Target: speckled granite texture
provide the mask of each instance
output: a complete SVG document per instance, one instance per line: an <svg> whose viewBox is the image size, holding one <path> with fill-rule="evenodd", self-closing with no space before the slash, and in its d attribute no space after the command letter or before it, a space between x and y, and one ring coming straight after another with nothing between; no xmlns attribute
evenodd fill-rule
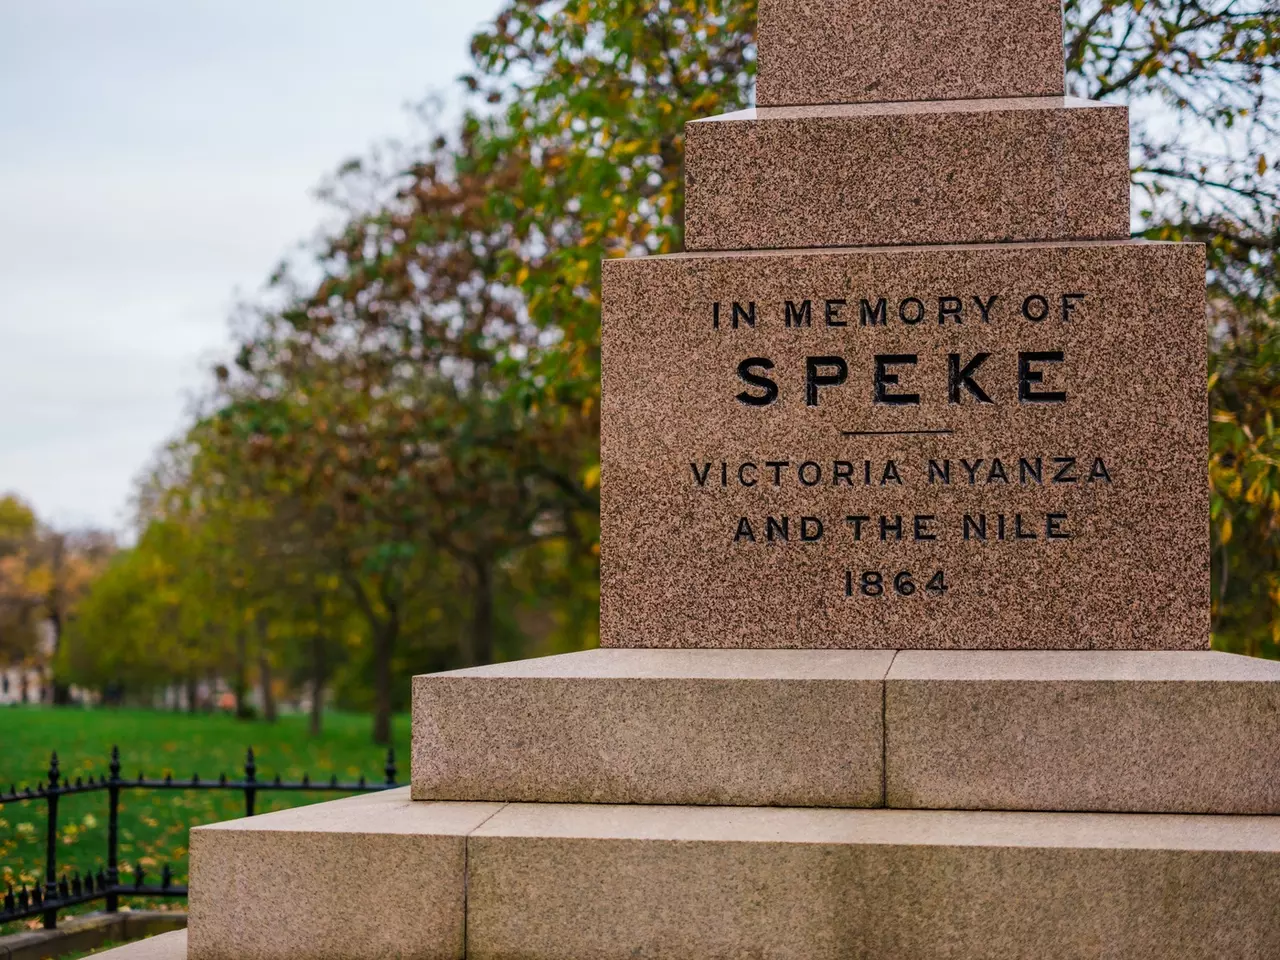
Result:
<svg viewBox="0 0 1280 960"><path fill-rule="evenodd" d="M1130 234L1127 108L1068 98L1029 98L1005 100L752 109L686 124L685 244L690 251L913 244L1128 238Z"/></svg>
<svg viewBox="0 0 1280 960"><path fill-rule="evenodd" d="M1058 0L759 0L757 103L773 105L1060 95L1064 90L1062 10Z"/></svg>
<svg viewBox="0 0 1280 960"><path fill-rule="evenodd" d="M194 828L190 836L189 957L193 960L382 960L389 958L457 959L465 956L465 837L500 808L499 804L413 803L405 788Z"/></svg>
<svg viewBox="0 0 1280 960"><path fill-rule="evenodd" d="M1280 815L1280 663L1221 653L906 651L898 654L889 675L886 694L886 754L888 806L938 809L1135 811Z"/></svg>
<svg viewBox="0 0 1280 960"><path fill-rule="evenodd" d="M193 830L190 958L325 960L452 957L605 960L609 957L815 959L853 957L935 960L942 945L951 960L1095 960L1100 956L1136 960L1271 960L1280 955L1280 817L818 809L812 808L411 802L401 791L338 801ZM176 953L166 950L139 954L135 960L167 960Z"/></svg>
<svg viewBox="0 0 1280 960"><path fill-rule="evenodd" d="M596 650L414 678L412 783L415 799L870 807L881 805L883 796L883 679L893 655L887 651Z"/></svg>
<svg viewBox="0 0 1280 960"><path fill-rule="evenodd" d="M602 642L605 646L1080 649L1207 649L1208 639L1207 417L1202 247L1126 242L698 255L607 261L604 266L602 440ZM785 327L786 301L799 311L808 299L810 325ZM863 299L873 320L881 297L885 324L860 322ZM874 431L951 431L879 435Z"/></svg>
<svg viewBox="0 0 1280 960"><path fill-rule="evenodd" d="M1280 955L1280 818L708 808L623 806L511 805L489 820L468 841L467 956L476 960L546 960L658 958L760 958L770 960L832 960L856 957L902 960L1099 960L1271 960Z"/></svg>
<svg viewBox="0 0 1280 960"><path fill-rule="evenodd" d="M678 650L610 649L590 651L414 678L412 778L416 797L435 800L692 804L1219 814L1280 814L1280 663L1214 651L968 651Z"/></svg>

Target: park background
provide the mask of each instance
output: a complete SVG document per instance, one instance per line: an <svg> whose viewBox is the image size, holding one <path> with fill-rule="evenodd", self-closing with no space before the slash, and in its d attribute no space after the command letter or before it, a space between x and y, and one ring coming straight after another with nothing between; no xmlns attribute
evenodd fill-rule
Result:
<svg viewBox="0 0 1280 960"><path fill-rule="evenodd" d="M468 72L417 105L414 136L384 143L317 177L330 214L321 232L280 253L280 265L228 317L232 345L211 363L185 422L138 476L126 531L64 525L39 516L19 492L0 501L0 696L16 705L0 711L0 781L38 781L56 748L65 774L102 774L112 744L121 744L125 767L151 776L235 773L252 743L264 774L377 777L388 745L407 758L408 677L417 673L592 647L597 643L600 260L682 250L683 123L752 103L755 5L751 0L510 0L471 39ZM1213 646L1219 650L1280 657L1280 286L1280 130L1280 18L1265 0L1068 0L1065 10L1069 92L1131 106L1134 236L1207 244ZM235 798L141 794L128 802L123 854L150 867L169 861L183 874L188 824L236 815ZM35 883L43 851L43 828L24 804L0 807L0 881ZM67 870L101 865L102 812L71 804L60 839ZM969 162L981 162L981 144L969 144Z"/></svg>

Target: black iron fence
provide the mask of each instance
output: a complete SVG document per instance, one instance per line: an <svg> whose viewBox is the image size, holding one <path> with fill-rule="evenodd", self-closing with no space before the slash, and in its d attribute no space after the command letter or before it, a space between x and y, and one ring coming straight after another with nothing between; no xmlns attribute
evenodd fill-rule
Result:
<svg viewBox="0 0 1280 960"><path fill-rule="evenodd" d="M159 882L148 885L142 863L133 864L132 882L120 883L119 844L119 800L122 791L132 789L177 790L230 790L244 793L245 816L254 816L258 794L265 791L312 791L354 793L379 791L397 786L394 750L388 749L382 783L368 783L363 774L357 783L340 783L335 776L327 780L312 781L306 774L300 782L284 782L279 776L259 781L253 749L247 749L242 779L230 780L224 772L215 781L193 775L191 780L149 779L140 773L136 779L122 779L119 747L113 747L107 775L69 781L61 776L56 752L52 753L46 783L21 789L11 785L8 794L0 793L0 804L43 799L47 807L46 861L43 881L30 888L21 883L16 891L8 884L0 908L0 923L42 915L44 928L55 929L59 911L73 906L102 900L108 912L118 911L121 897L184 897L188 888L173 883L170 865L164 863ZM77 872L57 876L58 801L63 796L104 791L108 797L107 868L83 875Z"/></svg>

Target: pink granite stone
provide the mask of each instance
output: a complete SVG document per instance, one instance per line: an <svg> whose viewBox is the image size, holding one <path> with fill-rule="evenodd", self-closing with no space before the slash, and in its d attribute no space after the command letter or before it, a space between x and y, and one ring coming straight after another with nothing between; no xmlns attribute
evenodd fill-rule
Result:
<svg viewBox="0 0 1280 960"><path fill-rule="evenodd" d="M759 1L757 103L767 106L801 104L906 101L1061 95L1064 90L1062 9L1058 0L763 0Z"/></svg>
<svg viewBox="0 0 1280 960"><path fill-rule="evenodd" d="M1127 109L1121 106L1060 97L993 100L751 109L687 124L685 222L687 250L722 250L1128 238L1130 231Z"/></svg>
<svg viewBox="0 0 1280 960"><path fill-rule="evenodd" d="M1206 649L1208 644L1208 503L1203 251L1198 245L1121 242L713 254L607 261L604 266L602 442L602 643L609 646L1080 649Z"/></svg>

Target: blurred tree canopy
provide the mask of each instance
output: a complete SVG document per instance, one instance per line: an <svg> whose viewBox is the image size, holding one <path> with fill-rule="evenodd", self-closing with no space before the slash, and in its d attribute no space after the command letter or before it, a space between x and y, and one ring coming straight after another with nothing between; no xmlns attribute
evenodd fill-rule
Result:
<svg viewBox="0 0 1280 960"><path fill-rule="evenodd" d="M472 42L473 70L459 82L468 107L457 126L432 132L419 147L393 149L346 164L325 189L343 224L314 244L314 259L277 270L261 300L237 317L235 361L217 367L198 417L161 457L139 491L139 543L116 559L86 603L63 663L70 677L140 687L201 672L230 676L239 694L249 682L336 690L342 702L375 710L374 738L385 741L390 711L405 704L407 673L591 645L596 641L598 542L599 277L602 258L681 250L684 122L749 106L755 70L753 0L513 0ZM1275 445L1280 185L1276 175L1278 17L1269 0L1066 0L1067 83L1076 95L1129 103L1134 120L1133 179L1141 236L1202 241L1209 254L1215 642L1222 647L1272 655L1280 651L1280 484Z"/></svg>
<svg viewBox="0 0 1280 960"><path fill-rule="evenodd" d="M84 609L89 591L116 550L115 540L109 534L93 530L64 531L41 522L29 505L13 495L0 496L0 670L14 667L46 674L49 662L60 647L64 630ZM30 690L24 681L23 698L59 699L66 691L58 689Z"/></svg>

